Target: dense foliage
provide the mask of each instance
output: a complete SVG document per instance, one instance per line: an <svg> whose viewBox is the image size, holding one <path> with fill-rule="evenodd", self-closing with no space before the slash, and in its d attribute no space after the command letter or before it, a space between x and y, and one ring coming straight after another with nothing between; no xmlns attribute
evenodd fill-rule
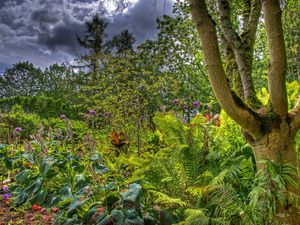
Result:
<svg viewBox="0 0 300 225"><path fill-rule="evenodd" d="M219 106L208 83L200 44L185 1L177 1L174 6L174 17L166 16L157 20L159 32L155 40L149 40L135 48L133 35L127 30L121 31L109 41L104 31L109 24L97 14L87 23L85 36L77 38L80 44L87 52L78 59L78 65L72 67L65 65L53 65L43 70L27 62L20 62L7 69L0 78L0 195L0 208L9 208L20 213L25 210L39 212L42 223L52 222L48 214L52 215L55 224L140 225L154 225L183 224L187 225L234 224L252 225L275 224L276 208L287 207L286 185L296 186L300 185L294 180L295 168L288 163L279 164L266 159L261 162L265 165L263 170L257 170L256 160L239 127ZM297 70L297 49L299 45L299 33L296 27L300 17L295 16L299 11L299 4L294 1L284 1L283 10L289 59L288 93L290 109L296 104L299 86L294 75ZM263 24L259 23L253 66L254 82L258 90L256 98L265 105L269 104L268 90L263 86L267 81L257 77L266 76L265 68L268 63L266 37ZM239 12L238 1L232 1L235 17ZM296 148L300 147L300 137L296 137ZM232 69L229 61L224 60L227 69ZM24 224L30 223L25 218L17 222ZM1 223L15 222L11 217Z"/></svg>

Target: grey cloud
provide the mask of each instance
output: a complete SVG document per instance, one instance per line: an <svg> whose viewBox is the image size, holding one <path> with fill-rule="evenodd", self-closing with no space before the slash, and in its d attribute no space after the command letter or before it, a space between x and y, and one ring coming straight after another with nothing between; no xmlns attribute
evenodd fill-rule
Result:
<svg viewBox="0 0 300 225"><path fill-rule="evenodd" d="M76 40L76 35L82 35L85 30L84 22L90 18L95 13L106 14L103 5L104 0L2 0L0 3L0 71L3 66L15 63L22 60L28 60L38 66L43 67L55 62L63 62L76 58L76 52L82 51ZM140 0L127 9L123 14L111 15L106 19L110 22L106 32L109 38L123 30L127 29L133 32L138 44L149 38L153 38L157 32L156 27L156 18L164 14L162 13L171 14L173 0L166 0L164 5L164 1L156 1L156 7L154 4L155 0Z"/></svg>
<svg viewBox="0 0 300 225"><path fill-rule="evenodd" d="M45 9L41 9L33 12L31 16L31 19L34 21L41 23L56 23L60 20L56 17L55 17L52 15L51 14L47 8L43 8Z"/></svg>

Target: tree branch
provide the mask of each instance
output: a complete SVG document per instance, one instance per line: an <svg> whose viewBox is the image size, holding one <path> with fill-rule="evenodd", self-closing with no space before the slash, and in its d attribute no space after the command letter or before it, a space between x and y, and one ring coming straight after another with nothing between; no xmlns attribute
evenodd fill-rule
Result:
<svg viewBox="0 0 300 225"><path fill-rule="evenodd" d="M261 0L254 0L250 7L251 7L251 10L248 18L246 20L244 17L244 23L243 32L242 36L244 41L247 41L248 39L250 46L252 43L252 45L254 44L255 36L257 29L257 27L259 20L261 14L262 4ZM248 5L247 7L249 7Z"/></svg>
<svg viewBox="0 0 300 225"><path fill-rule="evenodd" d="M299 129L300 127L300 89L298 89L298 99L296 104L289 114L292 119L291 127L295 134ZM300 43L299 43L297 51L297 70L298 80L298 84L300 84Z"/></svg>
<svg viewBox="0 0 300 225"><path fill-rule="evenodd" d="M296 104L292 110L290 111L289 116L291 119L291 126L290 124L292 132L292 133L296 134L300 127L300 96L298 96L298 99Z"/></svg>
<svg viewBox="0 0 300 225"><path fill-rule="evenodd" d="M192 17L195 24L200 37L201 44L204 55L204 59L208 72L210 82L215 95L217 99L221 106L230 117L237 122L240 126L251 134L255 137L261 136L260 123L257 115L243 103L240 99L235 96L233 91L230 88L226 80L226 76L222 64L216 31L214 22L208 12L206 7L205 0L190 0L190 4L192 13Z"/></svg>
<svg viewBox="0 0 300 225"><path fill-rule="evenodd" d="M243 44L240 38L235 30L233 29L231 20L230 6L228 0L218 0L218 11L220 16L220 20L222 31L223 29L223 34L227 41L231 46L233 48L241 48Z"/></svg>
<svg viewBox="0 0 300 225"><path fill-rule="evenodd" d="M256 97L253 81L251 76L253 53L253 49L254 37L246 42L241 39L241 38L233 28L230 16L230 5L228 0L218 0L218 11L219 11L221 27L223 31L223 34L226 40L230 45L234 53L235 59L238 66L239 74L240 74L243 88L243 96L246 101L250 103L250 105L254 107L254 106L258 101Z"/></svg>
<svg viewBox="0 0 300 225"><path fill-rule="evenodd" d="M223 49L222 55L223 53L226 62L225 65L225 72L227 76L228 80L232 81L231 82L232 90L234 90L241 99L244 95L243 94L243 87L237 64L235 58L234 54L231 47L229 45L224 36L223 34L221 37L222 51Z"/></svg>
<svg viewBox="0 0 300 225"><path fill-rule="evenodd" d="M251 0L243 0L243 31L245 27L245 25L247 25L248 24L251 12Z"/></svg>
<svg viewBox="0 0 300 225"><path fill-rule="evenodd" d="M287 95L285 81L286 74L287 68L287 62L285 45L282 27L281 21L281 17L280 0L264 0L263 5L264 17L266 29L270 59L269 69L268 74L268 85L270 96L270 101L273 108L273 112L279 115L282 119L286 118L288 110Z"/></svg>

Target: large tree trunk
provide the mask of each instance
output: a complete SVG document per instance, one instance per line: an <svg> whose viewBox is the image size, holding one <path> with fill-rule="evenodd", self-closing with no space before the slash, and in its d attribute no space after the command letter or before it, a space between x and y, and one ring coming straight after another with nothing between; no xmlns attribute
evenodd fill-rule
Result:
<svg viewBox="0 0 300 225"><path fill-rule="evenodd" d="M288 163L294 166L298 174L292 178L299 183L299 167L298 154L295 147L295 135L288 123L284 120L278 127L274 127L270 128L270 131L259 139L251 143L254 152L257 168L259 170L264 169L265 164L261 162L266 159L276 163L281 164ZM299 199L300 195L300 191L299 187L294 186L289 183L286 183L286 188L287 190L286 197L288 201L286 205L284 206L277 205L277 212L274 219L283 223L292 225L296 225L300 224Z"/></svg>

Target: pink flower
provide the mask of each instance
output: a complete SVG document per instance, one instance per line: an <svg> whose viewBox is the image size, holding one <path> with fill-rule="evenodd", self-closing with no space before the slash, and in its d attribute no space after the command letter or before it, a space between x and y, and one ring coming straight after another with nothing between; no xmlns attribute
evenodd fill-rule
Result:
<svg viewBox="0 0 300 225"><path fill-rule="evenodd" d="M45 208L41 208L40 211L42 213L43 213L47 210Z"/></svg>
<svg viewBox="0 0 300 225"><path fill-rule="evenodd" d="M9 189L7 185L3 185L5 186L2 186L2 190L5 192L7 192Z"/></svg>
<svg viewBox="0 0 300 225"><path fill-rule="evenodd" d="M60 210L56 207L54 207L53 210L54 213L56 213Z"/></svg>
<svg viewBox="0 0 300 225"><path fill-rule="evenodd" d="M45 215L44 216L43 214L42 219L47 221L48 219L49 221L49 216Z"/></svg>

